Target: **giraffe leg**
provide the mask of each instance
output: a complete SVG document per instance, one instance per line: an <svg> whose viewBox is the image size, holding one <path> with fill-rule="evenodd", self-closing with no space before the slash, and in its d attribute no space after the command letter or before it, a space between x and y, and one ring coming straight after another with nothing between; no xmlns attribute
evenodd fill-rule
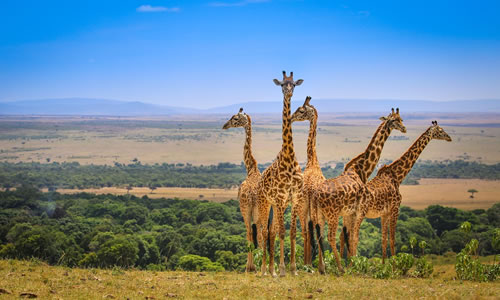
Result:
<svg viewBox="0 0 500 300"><path fill-rule="evenodd" d="M266 263L267 261L267 248L266 250L267 244L268 234L269 234L267 226L269 215L269 205L262 204L259 208L259 224L258 228L259 244L261 248L262 252L262 256L261 275L266 277L267 273ZM262 203L262 199L260 199L261 203Z"/></svg>
<svg viewBox="0 0 500 300"><path fill-rule="evenodd" d="M350 256L349 255L348 250L349 252L349 237L345 234L347 231L347 234L351 234L352 230L351 221L352 223L352 218L349 216L343 216L343 227L340 236L340 257L343 258L343 255L345 244L347 244L348 251L346 253L346 257ZM346 239L347 236L347 241Z"/></svg>
<svg viewBox="0 0 500 300"><path fill-rule="evenodd" d="M352 242L350 252L350 256L356 256L357 254L357 247L359 240L359 233L362 222L364 219L365 213L364 215L362 212L358 213L354 222L352 233Z"/></svg>
<svg viewBox="0 0 500 300"><path fill-rule="evenodd" d="M321 225L316 223L315 226L317 236L318 250L318 270L321 275L325 274L326 270L323 255L323 235L324 231L322 226ZM314 232L310 233L314 235Z"/></svg>
<svg viewBox="0 0 500 300"><path fill-rule="evenodd" d="M395 252L395 236L397 223L399 212L399 207L397 206L398 207L394 207L391 213L390 220L390 242L391 254L393 257L396 253Z"/></svg>
<svg viewBox="0 0 500 300"><path fill-rule="evenodd" d="M246 228L247 236L246 234L247 242L248 253L247 257L246 272L251 272L255 270L255 266L253 264L252 254L253 238L252 232L251 219L250 212L248 211L248 207L243 207L243 206L240 200L240 210L242 214Z"/></svg>
<svg viewBox="0 0 500 300"><path fill-rule="evenodd" d="M279 228L280 249L280 262L279 267L280 277L284 277L286 275L284 257L285 256L284 251L285 228L284 225L284 209L285 208L281 207L277 209L277 220Z"/></svg>
<svg viewBox="0 0 500 300"><path fill-rule="evenodd" d="M389 220L388 216L384 215L382 215L381 217L381 221L382 241L382 262L385 263L385 260L387 256L386 254L387 250L387 238L388 220Z"/></svg>
<svg viewBox="0 0 500 300"><path fill-rule="evenodd" d="M296 218L297 220L297 207L296 207L292 204L291 220L290 231L290 244L291 248L290 263L290 272L295 275L298 275L296 270L295 247L297 223Z"/></svg>
<svg viewBox="0 0 500 300"><path fill-rule="evenodd" d="M339 216L338 215L334 215L329 218L328 223L328 240L334 253L334 254L337 264L339 270L342 274L344 272L341 263L338 251L336 245L336 233L338 225L338 220Z"/></svg>
<svg viewBox="0 0 500 300"><path fill-rule="evenodd" d="M272 224L270 225L269 232L269 272L272 276L273 277L277 277L276 271L275 270L275 260L274 262L275 254L275 245L276 235L278 231L277 224L279 223L275 215L273 218Z"/></svg>

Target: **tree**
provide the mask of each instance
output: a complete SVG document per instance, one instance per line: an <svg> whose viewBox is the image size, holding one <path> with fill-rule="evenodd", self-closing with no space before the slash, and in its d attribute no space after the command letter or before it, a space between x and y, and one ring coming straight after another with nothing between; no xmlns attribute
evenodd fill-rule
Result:
<svg viewBox="0 0 500 300"><path fill-rule="evenodd" d="M466 192L471 193L470 198L474 198L474 193L478 193L479 192L475 189L470 189Z"/></svg>
<svg viewBox="0 0 500 300"><path fill-rule="evenodd" d="M129 237L116 237L115 239L109 240L102 245L97 253L98 260L100 265L104 267L111 267L115 266L124 267L129 267L133 266L138 259L138 255L139 249L136 241Z"/></svg>
<svg viewBox="0 0 500 300"><path fill-rule="evenodd" d="M195 255L184 255L179 260L179 266L182 270L193 271L224 271L224 267L218 262L214 263L206 257Z"/></svg>
<svg viewBox="0 0 500 300"><path fill-rule="evenodd" d="M151 190L150 194L153 194L153 191L157 189L157 187L153 185L150 185L149 188Z"/></svg>

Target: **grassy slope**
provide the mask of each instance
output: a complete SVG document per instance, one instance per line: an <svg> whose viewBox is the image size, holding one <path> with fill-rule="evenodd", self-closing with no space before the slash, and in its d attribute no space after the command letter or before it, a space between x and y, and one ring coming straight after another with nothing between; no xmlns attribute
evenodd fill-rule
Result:
<svg viewBox="0 0 500 300"><path fill-rule="evenodd" d="M28 292L36 294L39 298L46 299L163 299L171 297L194 299L234 299L287 298L298 299L311 298L318 299L347 298L357 299L390 298L419 298L423 297L442 298L476 298L493 299L500 295L500 282L487 283L465 282L453 280L453 265L435 266L435 277L431 279L422 279L410 278L387 280L380 280L347 275L338 277L332 275L322 276L315 274L301 273L296 278L288 275L284 278L261 278L253 274L242 274L226 272L218 273L132 271L110 270L74 269L62 267L52 267L39 262L0 260L0 287L11 294L0 294L0 299L18 298L21 293Z"/></svg>

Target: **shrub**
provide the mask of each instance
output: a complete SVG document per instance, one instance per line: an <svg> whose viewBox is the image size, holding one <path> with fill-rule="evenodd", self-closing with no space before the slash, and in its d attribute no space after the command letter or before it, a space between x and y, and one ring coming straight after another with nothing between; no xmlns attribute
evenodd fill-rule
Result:
<svg viewBox="0 0 500 300"><path fill-rule="evenodd" d="M428 278L433 272L433 266L432 262L428 261L425 257L418 258L415 265L416 267L413 273L414 277L424 278Z"/></svg>
<svg viewBox="0 0 500 300"><path fill-rule="evenodd" d="M399 253L395 256L391 257L390 262L390 263L393 268L393 272L397 274L397 275L401 275L403 276L407 274L407 273L413 265L414 263L414 259L413 255L406 253Z"/></svg>

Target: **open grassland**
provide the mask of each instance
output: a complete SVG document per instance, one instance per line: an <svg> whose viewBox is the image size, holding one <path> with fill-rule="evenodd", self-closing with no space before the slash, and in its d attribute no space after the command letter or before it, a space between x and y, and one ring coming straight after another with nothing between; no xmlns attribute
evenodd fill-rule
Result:
<svg viewBox="0 0 500 300"><path fill-rule="evenodd" d="M436 265L433 278L427 279L410 278L383 280L347 275L339 277L331 275L324 276L302 272L296 277L288 275L284 278L259 277L254 274L244 274L231 272L209 273L187 272L167 272L108 270L84 269L73 269L62 267L52 267L39 262L1 260L0 266L0 297L4 299L18 299L21 294L26 293L35 295L42 299L164 299L168 298L189 299L331 299L339 298L354 299L376 299L399 298L415 299L426 298L441 299L445 298L458 299L497 299L500 294L500 282L480 283L454 280L450 272L452 265Z"/></svg>
<svg viewBox="0 0 500 300"><path fill-rule="evenodd" d="M438 204L444 206L453 207L465 210L481 208L486 209L490 207L494 204L500 202L500 181L493 181L474 179L420 179L418 185L402 185L400 189L403 197L402 204L418 210L424 209L430 205ZM470 189L475 189L481 192L474 195L474 198L470 198L470 193L466 193Z"/></svg>
<svg viewBox="0 0 500 300"><path fill-rule="evenodd" d="M74 161L84 164L100 164L129 163L136 158L145 164L166 163L216 164L220 162L241 163L245 132L240 127L222 131L221 126L231 116L204 116L196 121L185 120L181 121L174 118L136 119L132 118L80 117L0 117L0 161L17 162L22 161L53 162ZM448 116L440 123L453 139L452 143L433 141L422 154L421 160L467 159L490 163L500 162L500 123L495 125L498 121L498 115L468 117L458 116ZM364 150L379 123L378 116L322 115L319 120L317 149L320 162L325 165L348 160ZM281 131L280 116L258 116L253 117L254 123L253 146L255 157L259 163L272 162L281 147ZM393 133L394 139L387 141L381 160L392 160L400 156L411 144L431 123L429 117L415 116L404 121L409 131L404 135L398 131ZM302 122L294 124L294 142L299 162L306 162L306 144L309 124ZM440 121L445 116L429 116Z"/></svg>
<svg viewBox="0 0 500 300"><path fill-rule="evenodd" d="M408 206L414 209L424 209L430 205L438 204L444 206L453 207L466 210L481 208L486 209L490 207L494 204L500 202L500 181L483 180L475 179L421 179L418 185L401 185L401 191L403 198L402 205ZM215 202L223 202L232 199L237 199L237 189L172 188L158 188L152 192L149 188L141 187L143 188L133 188L129 193L139 197L146 195L151 198L170 198L207 200ZM58 189L57 191L64 194L70 194L84 192L99 194L107 194L122 195L127 194L128 190L124 188L106 187L108 188L90 189ZM475 189L479 191L472 200L466 190Z"/></svg>
<svg viewBox="0 0 500 300"><path fill-rule="evenodd" d="M236 200L237 198L238 189L198 188L161 187L156 189L152 192L149 188L143 187L135 187L129 191L125 188L109 187L104 188L88 189L58 189L57 192L64 194L73 194L83 192L95 194L102 194L125 195L127 192L138 197L146 195L150 198L168 198L191 199L207 200L214 202L224 202L232 199ZM48 192L47 188L41 191Z"/></svg>

